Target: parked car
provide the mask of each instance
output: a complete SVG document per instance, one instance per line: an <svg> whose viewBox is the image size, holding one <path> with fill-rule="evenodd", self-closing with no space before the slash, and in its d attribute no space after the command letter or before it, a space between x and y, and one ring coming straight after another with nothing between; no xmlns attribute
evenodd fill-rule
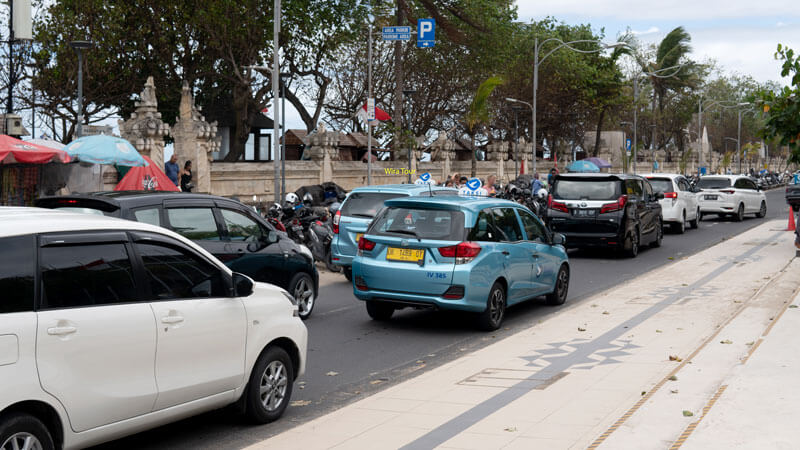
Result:
<svg viewBox="0 0 800 450"><path fill-rule="evenodd" d="M0 449L84 448L234 403L251 420L262 424L279 418L289 403L295 379L303 374L306 363L307 329L298 316L297 302L282 288L257 282L231 270L197 244L162 227L107 217L31 208L0 208L0 292Z"/></svg>
<svg viewBox="0 0 800 450"><path fill-rule="evenodd" d="M664 198L659 201L661 205L663 221L679 234L684 234L687 222L691 228L697 228L700 214L697 198L698 188L693 188L684 176L677 174L646 174L642 176L648 180L653 188L654 192L664 194Z"/></svg>
<svg viewBox="0 0 800 450"><path fill-rule="evenodd" d="M720 216L731 216L737 221L742 221L745 214L754 213L756 217L761 218L765 217L767 209L766 197L764 193L751 178L743 175L717 175L701 177L698 185L703 191L697 195L702 216L709 214L716 214Z"/></svg>
<svg viewBox="0 0 800 450"><path fill-rule="evenodd" d="M382 207L385 200L401 197L424 195L458 195L457 189L433 186L409 184L396 184L394 185L384 185L359 187L350 192L333 218L333 227L334 237L331 245L332 263L343 267L343 271L348 281L352 281L352 273L351 269L352 259L357 254L358 240L366 230L370 222Z"/></svg>
<svg viewBox="0 0 800 450"><path fill-rule="evenodd" d="M506 307L544 294L550 304L559 305L565 302L569 286L570 266L563 244L564 236L551 234L539 218L519 203L496 198L440 197L415 196L386 200L385 206L359 240L358 252L352 263L354 295L365 302L368 314L375 320L388 320L396 309L407 307L459 310L478 313L478 326L486 331L501 327Z"/></svg>
<svg viewBox="0 0 800 450"><path fill-rule="evenodd" d="M603 247L616 249L631 257L637 256L641 245L648 244L653 247L660 247L663 236L662 208L659 201L664 198L664 194L655 192L649 182L640 176L623 174L605 174L569 173L555 177L548 201L548 216L551 230L565 235L567 248Z"/></svg>
<svg viewBox="0 0 800 450"><path fill-rule="evenodd" d="M790 184L792 183L786 185L785 193L785 197L787 204L791 207L794 212L798 212L800 209L800 184Z"/></svg>
<svg viewBox="0 0 800 450"><path fill-rule="evenodd" d="M100 214L153 224L172 230L194 241L227 265L231 270L245 274L258 281L271 283L284 288L298 300L301 318L306 319L311 315L318 293L319 276L310 251L306 248L293 242L285 233L279 232L261 216L254 211L238 201L213 195L172 192L115 191L42 198L35 203L40 207Z"/></svg>

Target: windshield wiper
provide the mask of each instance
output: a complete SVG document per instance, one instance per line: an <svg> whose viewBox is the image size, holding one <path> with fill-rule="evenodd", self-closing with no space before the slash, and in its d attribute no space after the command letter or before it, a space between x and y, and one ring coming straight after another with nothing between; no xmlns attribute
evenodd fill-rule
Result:
<svg viewBox="0 0 800 450"><path fill-rule="evenodd" d="M407 234L412 235L417 238L419 242L421 242L421 238L419 236L416 232L412 230L393 229L389 229L385 231L388 232L392 232L400 234Z"/></svg>

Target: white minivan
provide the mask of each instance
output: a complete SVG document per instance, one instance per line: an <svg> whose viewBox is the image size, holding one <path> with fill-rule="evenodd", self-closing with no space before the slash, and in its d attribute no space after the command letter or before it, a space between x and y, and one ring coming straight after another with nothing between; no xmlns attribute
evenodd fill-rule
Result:
<svg viewBox="0 0 800 450"><path fill-rule="evenodd" d="M716 214L721 217L730 216L737 221L742 221L745 214L753 213L756 217L761 218L765 217L767 210L767 204L765 194L753 179L742 175L714 175L714 176L702 176L697 184L702 191L698 194L698 200L700 207L701 215Z"/></svg>
<svg viewBox="0 0 800 450"><path fill-rule="evenodd" d="M307 330L298 316L296 301L279 287L255 282L230 270L198 245L162 227L107 217L32 208L0 208L0 449L34 448L43 449L87 447L234 403L251 420L261 424L279 418L289 403L294 380L304 372L307 347Z"/></svg>
<svg viewBox="0 0 800 450"><path fill-rule="evenodd" d="M687 222L691 228L697 228L700 216L700 212L697 197L697 190L693 190L690 184L683 175L675 174L654 174L641 175L649 180L654 191L664 193L664 198L659 201L661 205L664 224L670 226L673 231L683 235Z"/></svg>

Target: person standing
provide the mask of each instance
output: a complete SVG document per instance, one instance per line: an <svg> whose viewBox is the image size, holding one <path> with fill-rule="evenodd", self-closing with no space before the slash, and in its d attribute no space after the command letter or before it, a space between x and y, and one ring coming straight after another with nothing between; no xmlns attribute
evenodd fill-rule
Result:
<svg viewBox="0 0 800 450"><path fill-rule="evenodd" d="M173 182L175 186L179 186L179 178L180 168L177 162L177 155L173 153L169 160L165 164L164 170L167 177Z"/></svg>
<svg viewBox="0 0 800 450"><path fill-rule="evenodd" d="M531 192L534 197L538 192L539 190L543 188L543 185L540 179L540 176L538 172L535 172L533 176L534 180L532 181Z"/></svg>
<svg viewBox="0 0 800 450"><path fill-rule="evenodd" d="M554 178L557 174L557 169L553 168L552 168L548 176L547 181L548 186L552 186Z"/></svg>
<svg viewBox="0 0 800 450"><path fill-rule="evenodd" d="M495 186L497 178L495 175L489 175L487 178L486 189L488 193L488 196L494 197L497 193Z"/></svg>
<svg viewBox="0 0 800 450"><path fill-rule="evenodd" d="M192 172L191 168L192 164L190 160L187 160L184 165L183 169L180 173L180 187L183 192L191 192L192 188L194 187L194 183L192 181Z"/></svg>

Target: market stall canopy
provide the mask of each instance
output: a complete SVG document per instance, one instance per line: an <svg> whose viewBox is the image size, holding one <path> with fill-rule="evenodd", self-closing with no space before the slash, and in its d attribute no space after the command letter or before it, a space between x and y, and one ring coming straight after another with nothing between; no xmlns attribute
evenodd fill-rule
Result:
<svg viewBox="0 0 800 450"><path fill-rule="evenodd" d="M84 162L98 164L112 164L135 167L144 166L148 164L133 146L126 140L115 136L99 135L92 135L79 138L69 143L64 149L72 158Z"/></svg>
<svg viewBox="0 0 800 450"><path fill-rule="evenodd" d="M66 145L62 143L54 140L48 139L31 139L24 142L26 142L34 144L45 147L54 148L54 149L63 150Z"/></svg>
<svg viewBox="0 0 800 450"><path fill-rule="evenodd" d="M596 165L597 167L601 169L606 168L611 168L612 166L608 161L602 158L596 157L591 157L583 159Z"/></svg>
<svg viewBox="0 0 800 450"><path fill-rule="evenodd" d="M64 151L20 140L7 135L0 135L0 164L12 164L16 163L33 164L45 164L51 162L61 162L65 163L71 160L70 156Z"/></svg>
<svg viewBox="0 0 800 450"><path fill-rule="evenodd" d="M148 165L142 166L132 167L113 190L117 191L181 191L165 174L162 170L147 157L142 156Z"/></svg>
<svg viewBox="0 0 800 450"><path fill-rule="evenodd" d="M570 172L581 172L598 173L600 170L598 166L593 163L586 160L578 160L580 161L575 161L568 166L567 169Z"/></svg>

